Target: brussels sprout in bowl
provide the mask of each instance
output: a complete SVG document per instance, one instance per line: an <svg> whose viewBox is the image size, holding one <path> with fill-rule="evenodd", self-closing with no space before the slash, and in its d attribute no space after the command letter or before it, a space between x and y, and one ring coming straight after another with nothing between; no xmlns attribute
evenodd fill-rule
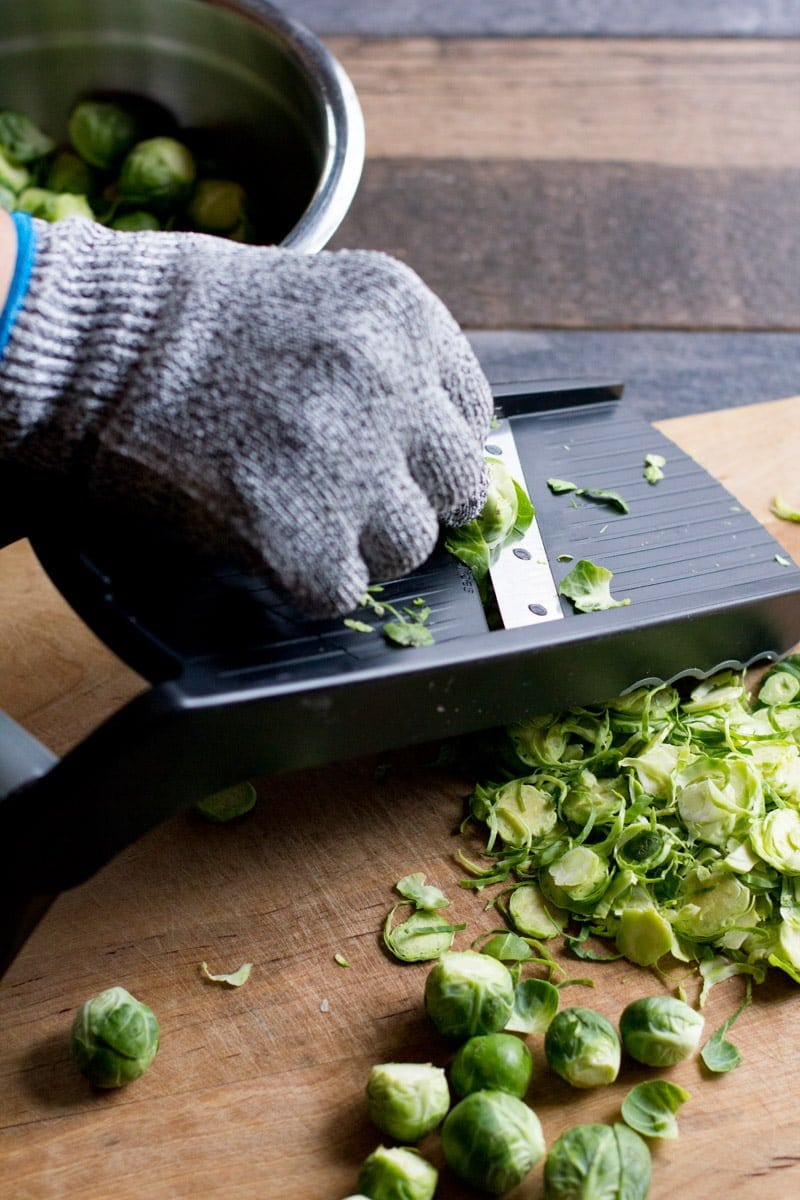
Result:
<svg viewBox="0 0 800 1200"><path fill-rule="evenodd" d="M103 0L70 0L69 6L49 0L0 0L0 109L23 113L60 144L67 145L69 117L81 101L112 103L116 97L135 96L170 116L181 130L197 131L196 153L232 166L224 176L240 180L250 198L255 241L277 243L313 252L328 243L349 209L359 181L364 157L363 117L353 87L339 63L314 35L265 0ZM97 111L82 110L78 141L104 162L114 161L126 146L127 131L96 123Z"/></svg>

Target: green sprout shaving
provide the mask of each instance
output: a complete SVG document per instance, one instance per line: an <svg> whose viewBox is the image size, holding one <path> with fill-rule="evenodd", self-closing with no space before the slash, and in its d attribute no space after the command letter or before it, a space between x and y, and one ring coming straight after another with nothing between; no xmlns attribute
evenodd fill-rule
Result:
<svg viewBox="0 0 800 1200"><path fill-rule="evenodd" d="M644 463L643 476L649 484L655 484L664 478L663 468L666 464L666 460L664 456L656 453L649 453L645 455Z"/></svg>
<svg viewBox="0 0 800 1200"><path fill-rule="evenodd" d="M602 611L631 604L630 599L616 600L611 596L610 583L613 576L611 570L582 558L561 581L558 589L560 594L571 600L576 610L583 612Z"/></svg>
<svg viewBox="0 0 800 1200"><path fill-rule="evenodd" d="M512 765L499 782L480 782L472 794L468 819L485 833L480 856L456 855L467 874L459 886L473 890L501 889L489 904L498 909L517 938L563 936L575 956L599 961L621 955L662 975L667 963L678 961L699 972L703 982L700 1007L714 984L737 973L758 984L773 965L800 983L800 656L790 656L767 671L756 699L748 693L742 674L727 670L696 684L688 694L666 685L639 689L601 705L530 717L508 729L504 760ZM705 1053L724 1065L723 1033ZM595 938L611 943L611 954L591 950Z"/></svg>
<svg viewBox="0 0 800 1200"><path fill-rule="evenodd" d="M619 512L625 514L629 513L630 509L628 504L619 493L608 489L590 488L583 487L571 482L555 478L548 478L547 485L554 494L561 494L572 493L576 496L581 496L587 499L606 504L614 508Z"/></svg>
<svg viewBox="0 0 800 1200"><path fill-rule="evenodd" d="M204 960L200 965L200 972L204 979L211 983L215 983L234 988L240 987L246 983L250 976L253 964L248 962L243 964L234 972L217 974L211 973L207 964Z"/></svg>
<svg viewBox="0 0 800 1200"><path fill-rule="evenodd" d="M387 601L375 599L375 593L380 593L383 589L379 584L368 589L361 602L361 607L371 610L377 618L381 618L388 614L392 619L382 624L381 631L385 639L396 645L404 647L428 646L434 644L434 637L426 623L431 614L431 610L422 597L416 598L411 605L400 610ZM343 623L348 628L357 632L374 633L374 627L368 623L354 618L346 618Z"/></svg>

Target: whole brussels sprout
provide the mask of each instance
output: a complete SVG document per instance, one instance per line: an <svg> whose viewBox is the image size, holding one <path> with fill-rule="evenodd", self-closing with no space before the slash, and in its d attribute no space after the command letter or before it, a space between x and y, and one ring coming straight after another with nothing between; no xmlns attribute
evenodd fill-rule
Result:
<svg viewBox="0 0 800 1200"><path fill-rule="evenodd" d="M545 1200L645 1200L649 1191L651 1176L651 1162L649 1149L642 1138L624 1125L585 1124L569 1129L558 1138L549 1151L544 1168Z"/></svg>
<svg viewBox="0 0 800 1200"><path fill-rule="evenodd" d="M452 1085L457 1094L463 1097L473 1092L486 1089L503 1091L521 1098L525 1096L530 1082L533 1065L532 1057L528 1046L519 1038L507 1033L498 1032L474 1037L463 1044L456 1054L450 1066L450 1076Z"/></svg>
<svg viewBox="0 0 800 1200"><path fill-rule="evenodd" d="M442 1148L446 1162L469 1186L498 1195L516 1186L545 1153L544 1137L538 1117L522 1100L503 1091L484 1090L474 1092L464 1098L451 1111L442 1127Z"/></svg>
<svg viewBox="0 0 800 1200"><path fill-rule="evenodd" d="M26 212L35 217L52 222L69 217L84 217L94 221L94 214L85 196L68 193L56 193L43 188L31 187L24 190L17 200L17 210Z"/></svg>
<svg viewBox="0 0 800 1200"><path fill-rule="evenodd" d="M665 1067L673 1065L690 1056L698 1047L704 1025L704 1018L686 1003L668 994L636 999L624 1009L620 1019L620 1031L625 1049L635 1060L648 1066Z"/></svg>
<svg viewBox="0 0 800 1200"><path fill-rule="evenodd" d="M434 1166L413 1149L398 1147L387 1148L380 1145L363 1163L358 1178L357 1187L371 1200L433 1200L439 1174Z"/></svg>
<svg viewBox="0 0 800 1200"><path fill-rule="evenodd" d="M385 1133L400 1142L415 1142L439 1125L446 1115L450 1105L450 1094L444 1070L431 1064L403 1063L383 1063L371 1068L366 1091L368 1113L374 1124Z"/></svg>
<svg viewBox="0 0 800 1200"><path fill-rule="evenodd" d="M72 145L80 157L91 166L105 170L111 169L120 162L137 141L141 133L139 122L135 116L117 103L104 101L86 100L75 105L68 120L68 133Z"/></svg>
<svg viewBox="0 0 800 1200"><path fill-rule="evenodd" d="M574 1087L589 1088L614 1082L619 1071L621 1059L621 1045L614 1027L602 1014L587 1008L576 1006L564 1009L553 1018L545 1034L544 1047L547 1060L552 1069Z"/></svg>
<svg viewBox="0 0 800 1200"><path fill-rule="evenodd" d="M161 136L141 141L132 148L122 163L118 184L119 197L128 205L150 207L162 210L176 207L189 198L196 176L196 167L194 159L187 147L173 138Z"/></svg>
<svg viewBox="0 0 800 1200"><path fill-rule="evenodd" d="M0 114L0 147L12 162L18 164L28 164L49 154L55 146L53 140L41 130L24 114L10 110L3 110Z"/></svg>
<svg viewBox="0 0 800 1200"><path fill-rule="evenodd" d="M59 193L70 193L80 195L87 195L93 191L93 181L91 171L85 162L75 154L68 151L61 151L53 160L49 167L45 182L48 190Z"/></svg>
<svg viewBox="0 0 800 1200"><path fill-rule="evenodd" d="M143 210L135 210L115 217L111 223L111 228L120 231L134 232L147 231L156 231L162 229L159 220L152 214Z"/></svg>
<svg viewBox="0 0 800 1200"><path fill-rule="evenodd" d="M71 1031L71 1053L76 1066L96 1087L111 1088L122 1086L140 1077L152 1063L159 1047L160 1030L157 1019L149 1007L135 998L123 987L117 986L106 990L83 1004L76 1014Z"/></svg>
<svg viewBox="0 0 800 1200"><path fill-rule="evenodd" d="M513 1010L514 998L514 980L509 970L502 962L490 956L468 950L444 952L428 975L425 988L425 1004L428 1014L439 1032L449 1038L464 1039L477 1035L496 1032L503 1029Z"/></svg>
<svg viewBox="0 0 800 1200"><path fill-rule="evenodd" d="M0 148L0 185L15 194L21 193L31 182L32 177L30 171L25 167L12 162Z"/></svg>
<svg viewBox="0 0 800 1200"><path fill-rule="evenodd" d="M229 233L245 219L245 208L246 194L244 188L234 181L217 179L204 179L197 184L187 211L188 218L198 230L211 233Z"/></svg>

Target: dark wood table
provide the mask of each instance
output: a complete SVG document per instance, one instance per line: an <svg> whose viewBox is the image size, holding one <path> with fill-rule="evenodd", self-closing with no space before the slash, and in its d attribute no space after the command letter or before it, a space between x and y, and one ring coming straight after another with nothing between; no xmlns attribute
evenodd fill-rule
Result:
<svg viewBox="0 0 800 1200"><path fill-rule="evenodd" d="M626 381L626 399L705 465L800 559L800 526L778 523L767 510L773 490L800 497L800 309L798 257L800 148L800 14L795 4L720 3L641 5L501 2L371 5L353 0L296 0L286 6L324 36L356 81L367 119L368 155L362 189L334 245L378 247L404 258L441 294L467 328L492 379L602 376ZM359 1163L379 1140L364 1114L363 1088L370 1065L386 1059L447 1059L421 1010L425 965L400 967L380 953L379 931L401 875L423 870L452 897L454 917L468 923L460 945L495 923L478 898L459 889L454 836L471 780L418 751L395 755L388 776L363 760L258 782L259 804L249 820L221 829L179 816L127 850L88 883L60 897L0 986L0 1194L14 1200L339 1200L354 1190ZM744 1065L714 1081L690 1061L670 1076L693 1093L680 1118L681 1139L654 1149L653 1200L682 1195L781 1200L798 1193L797 987L780 976L762 988L735 1030ZM0 551L1 706L61 754L146 685L92 636L47 582L25 542ZM163 1047L146 1077L116 1094L94 1094L70 1066L66 1035L77 1004L115 982L150 1002L162 1022ZM617 1118L621 1096L639 1076L628 1068L617 1086L579 1095L547 1075L539 1039L531 1039L537 1069L529 1097L551 1142L568 1124ZM579 964L597 990L569 996L615 1017L630 997L662 989L655 977L628 964ZM223 991L199 979L200 960L221 971L252 960L253 977L241 991ZM739 1002L736 980L715 990L707 1012L711 1028ZM439 1200L467 1200L468 1193L443 1171ZM540 1200L540 1167L512 1196ZM440 1163L435 1137L422 1146Z"/></svg>

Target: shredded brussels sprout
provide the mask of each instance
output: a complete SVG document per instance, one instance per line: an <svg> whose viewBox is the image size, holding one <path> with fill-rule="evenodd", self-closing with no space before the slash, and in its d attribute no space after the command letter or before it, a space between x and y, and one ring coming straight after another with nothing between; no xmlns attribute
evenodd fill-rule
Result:
<svg viewBox="0 0 800 1200"><path fill-rule="evenodd" d="M582 948L589 935L613 940L620 954L639 965L657 966L669 956L704 969L704 996L726 967L759 983L772 964L800 983L800 656L791 656L767 671L757 697L749 695L742 673L727 670L696 684L687 695L670 686L644 687L602 705L529 718L510 728L508 761L520 763L499 780L479 783L470 800L470 816L487 830L483 864L460 857L472 876L461 885L478 890L493 884L503 886L499 907L514 930L541 938L555 931L542 925L541 895L557 924L570 920L565 937L578 956L598 957Z"/></svg>

